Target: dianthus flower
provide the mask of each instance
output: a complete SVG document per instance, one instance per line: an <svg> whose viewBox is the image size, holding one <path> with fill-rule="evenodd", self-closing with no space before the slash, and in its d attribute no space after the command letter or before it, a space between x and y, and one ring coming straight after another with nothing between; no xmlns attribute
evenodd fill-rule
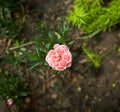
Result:
<svg viewBox="0 0 120 112"><path fill-rule="evenodd" d="M11 106L13 104L13 100L11 99L7 99L7 105Z"/></svg>
<svg viewBox="0 0 120 112"><path fill-rule="evenodd" d="M64 70L68 67L70 67L72 62L72 56L70 52L68 47L65 45L63 45L55 44L53 48L55 49L50 50L48 53L46 57L46 61L48 62L49 66L50 66L55 70L63 71Z"/></svg>

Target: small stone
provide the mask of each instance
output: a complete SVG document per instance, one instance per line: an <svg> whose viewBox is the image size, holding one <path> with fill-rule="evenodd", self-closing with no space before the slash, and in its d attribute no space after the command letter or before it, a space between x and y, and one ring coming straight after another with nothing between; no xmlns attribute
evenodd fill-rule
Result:
<svg viewBox="0 0 120 112"><path fill-rule="evenodd" d="M51 95L52 100L53 99L56 99L58 95L54 93Z"/></svg>
<svg viewBox="0 0 120 112"><path fill-rule="evenodd" d="M28 96L25 100L25 104L26 102L27 104L31 102L31 100Z"/></svg>
<svg viewBox="0 0 120 112"><path fill-rule="evenodd" d="M81 87L77 87L76 91L77 89L77 92L81 92Z"/></svg>
<svg viewBox="0 0 120 112"><path fill-rule="evenodd" d="M120 71L120 64L118 64L117 66L117 70L118 68Z"/></svg>
<svg viewBox="0 0 120 112"><path fill-rule="evenodd" d="M61 17L57 17L56 19L57 21L61 21Z"/></svg>
<svg viewBox="0 0 120 112"><path fill-rule="evenodd" d="M92 98L95 100L95 102L98 98L96 96Z"/></svg>
<svg viewBox="0 0 120 112"><path fill-rule="evenodd" d="M87 59L83 59L78 62L81 64L83 64L87 62Z"/></svg>
<svg viewBox="0 0 120 112"><path fill-rule="evenodd" d="M85 97L85 100L88 100L89 96L87 94Z"/></svg>
<svg viewBox="0 0 120 112"><path fill-rule="evenodd" d="M54 20L55 19L55 15L51 16L51 19Z"/></svg>
<svg viewBox="0 0 120 112"><path fill-rule="evenodd" d="M99 97L98 102L101 102L101 99Z"/></svg>
<svg viewBox="0 0 120 112"><path fill-rule="evenodd" d="M97 88L100 88L100 85L97 85Z"/></svg>
<svg viewBox="0 0 120 112"><path fill-rule="evenodd" d="M114 64L116 63L112 60L111 59L109 63L113 65Z"/></svg>
<svg viewBox="0 0 120 112"><path fill-rule="evenodd" d="M96 102L97 101L93 100L92 103L95 104Z"/></svg>
<svg viewBox="0 0 120 112"><path fill-rule="evenodd" d="M108 92L104 95L107 97L111 96L110 95L110 93Z"/></svg>
<svg viewBox="0 0 120 112"><path fill-rule="evenodd" d="M44 19L48 18L48 16L45 12L43 15Z"/></svg>
<svg viewBox="0 0 120 112"><path fill-rule="evenodd" d="M120 33L118 33L118 37L120 37Z"/></svg>

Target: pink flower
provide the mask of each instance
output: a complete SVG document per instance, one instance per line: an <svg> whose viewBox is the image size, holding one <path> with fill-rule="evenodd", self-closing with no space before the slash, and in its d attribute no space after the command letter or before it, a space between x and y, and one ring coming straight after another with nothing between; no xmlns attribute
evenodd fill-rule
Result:
<svg viewBox="0 0 120 112"><path fill-rule="evenodd" d="M63 71L64 70L68 67L70 67L72 62L72 56L70 52L69 53L69 48L65 45L63 45L55 44L53 48L55 49L50 50L48 53L46 57L46 61L48 62L49 66L50 66L55 70Z"/></svg>
<svg viewBox="0 0 120 112"><path fill-rule="evenodd" d="M13 100L11 99L7 99L7 105L11 106L13 104Z"/></svg>

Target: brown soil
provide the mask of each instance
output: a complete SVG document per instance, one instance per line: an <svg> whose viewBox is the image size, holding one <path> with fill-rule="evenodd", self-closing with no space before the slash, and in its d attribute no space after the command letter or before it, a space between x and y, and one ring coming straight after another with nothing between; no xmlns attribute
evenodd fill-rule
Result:
<svg viewBox="0 0 120 112"><path fill-rule="evenodd" d="M104 32L99 34L94 38L87 40L80 40L75 43L71 49L72 52L74 53L72 67L68 69L60 76L54 78L55 74L51 74L50 70L45 70L44 73L40 73L37 69L33 72L30 72L26 69L24 70L26 77L25 77L30 86L30 90L32 94L23 100L23 107L20 112L120 112L120 62L119 57L120 59L120 53L116 50L119 45L120 41L120 29L116 28L109 32ZM36 29L38 27L37 20L43 21L44 20L51 29L59 28L61 17L68 15L68 11L73 8L73 0L33 0L35 1L29 0L29 9L26 15L26 19L25 38L34 38L40 36L32 29ZM95 52L102 54L108 51L113 50L113 52L106 56L103 60L101 69L96 71L92 70L88 70L87 72L83 72L84 67L85 69L86 64L82 63L85 58L81 51L81 46L83 42L86 42L89 48L90 48ZM76 39L81 36L81 32L77 28L73 28L71 33L69 37L72 39ZM53 77L51 80L44 81L44 79L48 79Z"/></svg>

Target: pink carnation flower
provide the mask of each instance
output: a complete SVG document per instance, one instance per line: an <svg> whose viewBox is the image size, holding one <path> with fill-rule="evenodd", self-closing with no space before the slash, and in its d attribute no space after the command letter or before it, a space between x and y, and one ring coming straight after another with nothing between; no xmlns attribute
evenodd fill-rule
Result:
<svg viewBox="0 0 120 112"><path fill-rule="evenodd" d="M11 99L7 99L7 105L9 105L9 106L13 104L13 100Z"/></svg>
<svg viewBox="0 0 120 112"><path fill-rule="evenodd" d="M63 45L55 44L53 48L55 49L49 51L46 57L46 61L48 62L49 66L50 66L55 70L63 71L64 70L68 67L70 67L72 62L72 56L70 52L69 53L69 48L65 45Z"/></svg>

